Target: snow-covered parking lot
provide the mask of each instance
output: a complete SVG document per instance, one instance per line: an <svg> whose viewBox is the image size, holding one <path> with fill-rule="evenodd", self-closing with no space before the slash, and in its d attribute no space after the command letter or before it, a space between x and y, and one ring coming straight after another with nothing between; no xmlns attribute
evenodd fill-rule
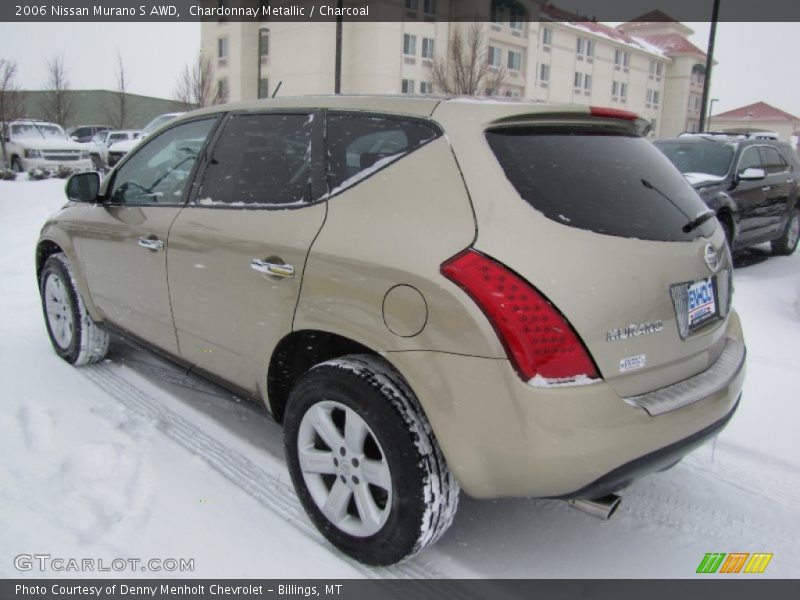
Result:
<svg viewBox="0 0 800 600"><path fill-rule="evenodd" d="M66 558L194 559L193 573L143 573L147 576L282 578L423 577L691 577L706 552L765 552L775 554L762 578L800 576L800 453L797 442L800 417L800 255L765 258L758 249L738 259L734 304L741 315L749 350L748 373L741 407L723 434L669 471L639 480L622 493L623 503L611 521L601 522L556 501L518 500L476 501L463 496L454 526L436 546L410 561L388 569L368 569L337 553L314 529L294 495L282 455L280 428L263 411L123 340L115 340L107 361L77 370L55 356L44 329L33 266L34 248L41 223L64 202L63 180L0 182L0 577L81 575L77 573L17 571L14 556L39 553Z"/></svg>

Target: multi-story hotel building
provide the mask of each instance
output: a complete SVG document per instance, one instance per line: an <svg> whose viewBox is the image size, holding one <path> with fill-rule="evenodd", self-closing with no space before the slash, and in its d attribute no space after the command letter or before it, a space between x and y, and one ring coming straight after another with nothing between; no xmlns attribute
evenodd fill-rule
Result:
<svg viewBox="0 0 800 600"><path fill-rule="evenodd" d="M652 121L654 136L663 137L698 129L706 55L688 40L692 30L661 13L651 13L614 28L529 0L522 2L530 7L526 16L506 10L492 11L490 20L481 23L484 54L492 72L501 71L504 76L495 89L483 89L480 93L549 101L607 106L630 110ZM336 23L259 21L239 22L220 20L202 24L202 53L210 59L219 96L226 102L270 97L280 82L280 95L326 94L334 92ZM397 5L397 22L344 22L342 40L341 93L408 94L437 94L431 70L434 57L446 57L448 41L456 27L469 27L469 23L457 23L459 4L451 0L383 0Z"/></svg>

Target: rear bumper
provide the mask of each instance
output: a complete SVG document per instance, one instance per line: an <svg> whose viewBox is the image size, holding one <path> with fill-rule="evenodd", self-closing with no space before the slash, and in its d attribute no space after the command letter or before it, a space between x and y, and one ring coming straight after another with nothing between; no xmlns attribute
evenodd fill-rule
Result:
<svg viewBox="0 0 800 600"><path fill-rule="evenodd" d="M466 493L478 498L519 497L593 498L616 489L632 479L669 466L717 433L730 419L739 400L745 374L744 360L731 362L722 374L713 372L715 367L667 389L693 394L690 404L678 397L677 404L659 414L649 414L645 408L621 397L608 383L562 388L534 388L521 381L507 361L432 352L387 353L387 358L403 373L423 406L451 469ZM730 348L744 347L737 315L732 311L727 323L727 343ZM656 399L663 389L644 396Z"/></svg>

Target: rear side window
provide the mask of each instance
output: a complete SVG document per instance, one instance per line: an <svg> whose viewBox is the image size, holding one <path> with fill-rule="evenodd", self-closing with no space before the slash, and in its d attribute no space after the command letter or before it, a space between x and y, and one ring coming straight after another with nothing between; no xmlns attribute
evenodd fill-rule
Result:
<svg viewBox="0 0 800 600"><path fill-rule="evenodd" d="M490 146L509 180L524 200L547 217L564 225L615 236L664 241L684 241L712 233L715 226L712 220L688 234L682 228L707 209L686 180L654 145L643 138L595 128L555 127L513 127L491 130L485 133Z"/></svg>
<svg viewBox="0 0 800 600"><path fill-rule="evenodd" d="M431 124L418 120L363 114L333 114L328 115L327 124L327 171L330 194L334 194L361 181L381 168L421 147L441 135L439 130Z"/></svg>
<svg viewBox="0 0 800 600"><path fill-rule="evenodd" d="M282 206L299 205L310 201L312 190L311 150L313 120L309 114L239 114L230 118L214 147L213 153L209 161L198 198L198 205L260 206Z"/></svg>
<svg viewBox="0 0 800 600"><path fill-rule="evenodd" d="M788 170L788 167L776 149L768 146L762 146L760 149L762 153L764 166L768 174L777 174Z"/></svg>

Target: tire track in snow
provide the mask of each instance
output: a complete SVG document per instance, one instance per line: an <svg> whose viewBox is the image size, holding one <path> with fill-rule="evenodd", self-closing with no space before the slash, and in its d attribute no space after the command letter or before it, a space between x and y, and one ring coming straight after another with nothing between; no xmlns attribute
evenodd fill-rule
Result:
<svg viewBox="0 0 800 600"><path fill-rule="evenodd" d="M733 450L726 446L717 451L719 455L712 460L701 456L689 455L682 463L691 470L699 473L706 477L718 480L751 494L763 497L766 493L770 499L789 508L800 508L800 487L796 482L800 480L796 469L792 469L789 465L776 469L771 472L755 467L751 468L725 458L725 454Z"/></svg>
<svg viewBox="0 0 800 600"><path fill-rule="evenodd" d="M87 378L131 411L141 416L155 421L159 430L187 450L198 456L211 467L261 504L281 517L305 536L322 545L330 547L328 542L307 519L304 511L293 489L274 474L264 470L242 454L228 447L171 409L161 400L138 388L121 374L119 367L107 362L81 368ZM407 562L384 568L370 568L342 555L338 557L368 578L440 579L448 577L429 565L418 557ZM455 584L449 596L458 600L476 597L468 590Z"/></svg>

